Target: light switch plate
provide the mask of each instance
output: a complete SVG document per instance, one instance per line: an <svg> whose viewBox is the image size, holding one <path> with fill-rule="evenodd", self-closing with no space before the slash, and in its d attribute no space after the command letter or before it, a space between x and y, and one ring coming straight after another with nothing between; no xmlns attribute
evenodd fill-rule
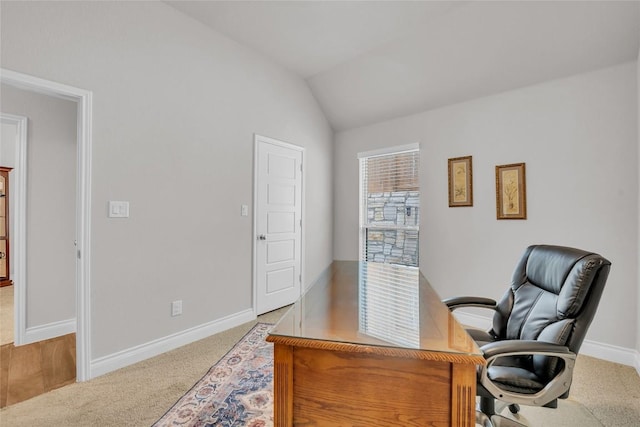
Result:
<svg viewBox="0 0 640 427"><path fill-rule="evenodd" d="M109 201L109 206L108 217L113 218L129 218L129 201Z"/></svg>
<svg viewBox="0 0 640 427"><path fill-rule="evenodd" d="M248 216L248 205L243 205L245 204L241 205L241 216Z"/></svg>

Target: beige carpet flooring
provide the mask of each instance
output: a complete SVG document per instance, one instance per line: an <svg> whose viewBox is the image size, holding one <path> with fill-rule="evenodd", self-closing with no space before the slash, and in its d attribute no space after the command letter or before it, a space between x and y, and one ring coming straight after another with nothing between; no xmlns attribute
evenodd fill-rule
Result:
<svg viewBox="0 0 640 427"><path fill-rule="evenodd" d="M0 345L8 344L14 342L14 285L10 286L0 287Z"/></svg>
<svg viewBox="0 0 640 427"><path fill-rule="evenodd" d="M85 427L90 426L150 426L158 419L189 389L252 327L255 321L241 326L86 382L73 384L0 410L0 423L1 427L26 426L34 427L45 426ZM577 362L571 398L561 401L557 409L523 407L520 420L533 427L633 427L640 427L640 375L632 368L580 355ZM279 310L260 317L257 321L275 323L285 310Z"/></svg>

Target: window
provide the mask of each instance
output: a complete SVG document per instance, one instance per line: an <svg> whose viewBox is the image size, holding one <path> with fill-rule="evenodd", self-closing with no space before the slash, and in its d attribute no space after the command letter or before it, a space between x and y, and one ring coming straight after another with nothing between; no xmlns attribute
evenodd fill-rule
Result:
<svg viewBox="0 0 640 427"><path fill-rule="evenodd" d="M419 256L419 202L420 198L418 177L419 163L419 153L418 144L408 146L398 147L382 151L359 153L360 172L360 260L374 262L418 266Z"/></svg>

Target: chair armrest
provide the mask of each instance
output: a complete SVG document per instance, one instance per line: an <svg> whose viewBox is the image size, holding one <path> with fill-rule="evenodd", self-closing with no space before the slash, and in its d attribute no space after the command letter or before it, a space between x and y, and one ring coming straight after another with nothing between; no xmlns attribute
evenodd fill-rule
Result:
<svg viewBox="0 0 640 427"><path fill-rule="evenodd" d="M486 344L481 347L487 363L501 357L527 355L538 355L559 357L564 359L565 357L575 359L576 355L565 346L557 344L533 340L503 340Z"/></svg>
<svg viewBox="0 0 640 427"><path fill-rule="evenodd" d="M458 308L467 307L475 307L491 309L496 310L497 304L495 300L489 298L468 296L463 296L461 297L454 297L442 300L442 302L452 311Z"/></svg>
<svg viewBox="0 0 640 427"><path fill-rule="evenodd" d="M510 403L522 404L536 406L543 406L564 394L568 391L571 384L576 355L565 346L557 344L531 340L504 340L483 345L480 349L483 351L487 364L481 368L479 376L479 383L497 399ZM515 356L526 356L524 355L556 357L564 361L563 369L541 390L534 394L522 394L506 390L500 387L489 378L488 371L495 361L502 357Z"/></svg>

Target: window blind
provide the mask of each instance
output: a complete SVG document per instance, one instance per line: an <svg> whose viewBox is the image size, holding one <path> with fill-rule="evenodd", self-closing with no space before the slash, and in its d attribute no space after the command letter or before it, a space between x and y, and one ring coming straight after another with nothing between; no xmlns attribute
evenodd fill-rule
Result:
<svg viewBox="0 0 640 427"><path fill-rule="evenodd" d="M419 149L410 149L396 152L365 156L359 156L360 166L360 260L418 266L418 248L420 199L419 186Z"/></svg>

